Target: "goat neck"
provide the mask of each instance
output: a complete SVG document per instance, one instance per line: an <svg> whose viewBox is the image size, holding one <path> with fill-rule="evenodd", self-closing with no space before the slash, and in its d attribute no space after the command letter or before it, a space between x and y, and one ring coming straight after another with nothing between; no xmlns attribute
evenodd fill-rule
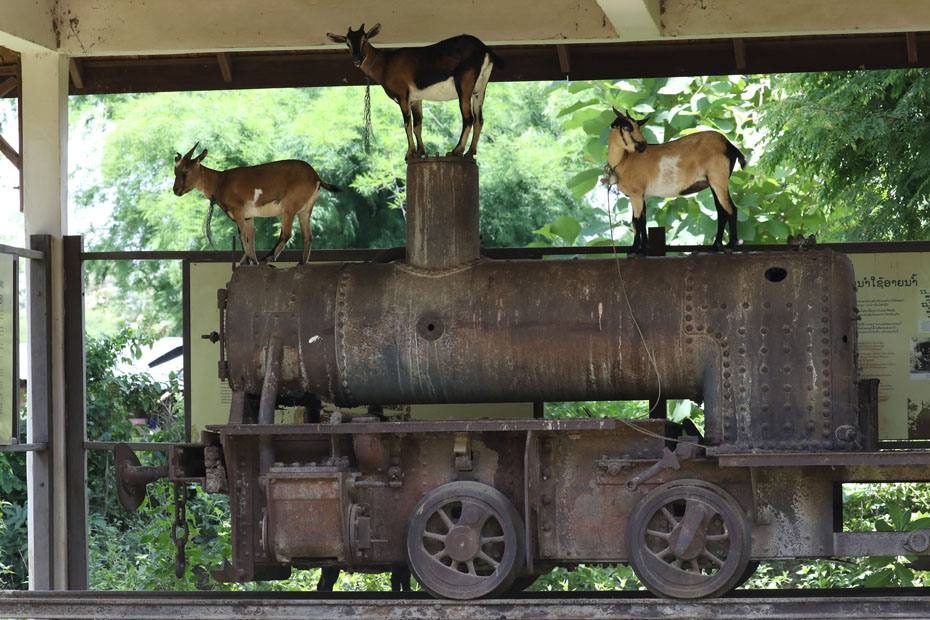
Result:
<svg viewBox="0 0 930 620"><path fill-rule="evenodd" d="M206 167L201 164L199 167L199 174L196 180L194 187L200 191L204 197L213 200L218 189L222 172Z"/></svg>
<svg viewBox="0 0 930 620"><path fill-rule="evenodd" d="M379 69L375 69L375 64L379 58L383 56L382 52L373 46L366 40L364 44L365 55L362 62L358 68L363 71L366 77L370 77L379 83L383 83L384 62Z"/></svg>
<svg viewBox="0 0 930 620"><path fill-rule="evenodd" d="M623 146L622 141L619 137L619 132L613 130L609 133L607 156L607 161L608 167L615 177L619 178L619 171L621 167L633 153Z"/></svg>

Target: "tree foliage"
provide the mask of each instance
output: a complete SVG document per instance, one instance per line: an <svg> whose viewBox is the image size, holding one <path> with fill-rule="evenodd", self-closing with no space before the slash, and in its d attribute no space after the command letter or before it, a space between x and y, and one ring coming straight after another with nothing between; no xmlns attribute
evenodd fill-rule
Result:
<svg viewBox="0 0 930 620"><path fill-rule="evenodd" d="M407 144L399 108L376 88L372 92L373 151L369 154L362 152L362 88L332 88L202 93L167 93L78 99L72 123L93 132L105 131L99 175L81 175L90 181L78 182L73 199L80 209L108 205L113 209L107 222L88 231L88 250L192 250L209 249L201 228L208 203L196 190L178 199L172 192L174 154L186 152L197 142L209 152L204 164L217 170L293 157L310 162L325 180L347 190L335 195L324 192L312 213L314 248L358 248L403 246L406 169L403 156ZM566 98L544 96L544 84L493 84L489 90L483 133L477 160L481 169L481 232L485 247L520 246L532 241L532 231L565 212L584 220L592 217L586 204L566 188L563 175L584 136L562 127L556 113ZM173 333L180 331L180 267L156 261L91 262L88 270L99 279L113 277L120 292L143 291L144 295L132 297L132 320ZM462 123L456 105L427 103L424 110L424 136L429 153L445 153L458 137ZM277 239L279 221L275 218L256 218L257 248L270 248ZM236 234L235 224L221 215L213 219L214 236L225 248ZM288 247L300 247L299 235L295 235Z"/></svg>
<svg viewBox="0 0 930 620"><path fill-rule="evenodd" d="M660 143L701 130L716 130L722 132L743 151L749 161L747 169L735 169L730 180L731 192L738 209L738 230L741 241L752 243L771 243L784 241L790 233L818 233L825 224L823 212L805 198L812 183L791 178L783 168L761 165L756 154L764 149L758 107L772 97L772 84L770 78L742 76L661 78L621 81L580 82L564 86L578 100L561 111L565 128L581 128L588 136L582 155L573 166L569 186L577 196L587 195L593 204L601 206L610 221L596 229L580 230L589 243L604 243L605 239L590 234L610 231L609 223L621 232L612 236L618 244L630 244L633 232L625 221L629 212L629 199L615 194L608 196L598 180L604 175L609 127L614 118L612 107L630 111L639 118L650 117L642 131L650 143ZM682 244L707 243L716 232L716 212L711 191L705 190L696 195L669 199L647 198L647 218L651 225L666 226L668 240ZM557 230L544 228L536 231L548 240L539 243L562 243L567 237Z"/></svg>
<svg viewBox="0 0 930 620"><path fill-rule="evenodd" d="M765 108L763 127L768 130L766 164L793 171L796 178L810 179L810 197L830 220L826 240L849 241L923 239L930 237L930 151L925 147L930 141L930 74L922 69L907 70L865 71L782 75L775 93Z"/></svg>

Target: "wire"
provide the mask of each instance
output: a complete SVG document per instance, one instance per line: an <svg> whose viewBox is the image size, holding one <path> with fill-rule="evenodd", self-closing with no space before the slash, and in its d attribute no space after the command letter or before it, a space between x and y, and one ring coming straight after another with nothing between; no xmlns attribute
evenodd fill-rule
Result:
<svg viewBox="0 0 930 620"><path fill-rule="evenodd" d="M613 185L609 182L610 177L608 173L606 188L607 192L607 210L611 244L612 248L621 288L625 300L632 320L641 339L648 358L652 365L656 375L658 388L655 403L646 414L650 417L652 413L658 405L662 395L661 377L655 357L654 352L648 345L639 323L636 318L628 295L626 289L620 264L619 255L617 251L616 241L614 237L614 228L610 196L610 190Z"/></svg>

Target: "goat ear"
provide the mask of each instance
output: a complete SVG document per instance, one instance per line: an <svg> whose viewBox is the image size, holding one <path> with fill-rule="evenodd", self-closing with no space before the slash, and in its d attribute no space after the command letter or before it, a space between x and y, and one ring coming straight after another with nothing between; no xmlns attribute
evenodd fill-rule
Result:
<svg viewBox="0 0 930 620"><path fill-rule="evenodd" d="M176 152L175 162L176 164L179 163L182 158L182 156L180 153Z"/></svg>
<svg viewBox="0 0 930 620"><path fill-rule="evenodd" d="M207 149L204 149L193 161L198 163L202 161L205 157L207 154Z"/></svg>
<svg viewBox="0 0 930 620"><path fill-rule="evenodd" d="M381 27L381 23L377 23L366 33L366 37L370 39L377 35L380 31Z"/></svg>
<svg viewBox="0 0 930 620"><path fill-rule="evenodd" d="M635 122L637 123L637 124L640 128L647 124L648 120L649 122L649 117L646 117L642 119Z"/></svg>
<svg viewBox="0 0 930 620"><path fill-rule="evenodd" d="M327 33L327 37L334 42L339 43L345 43L347 39L346 36L338 35L331 33Z"/></svg>

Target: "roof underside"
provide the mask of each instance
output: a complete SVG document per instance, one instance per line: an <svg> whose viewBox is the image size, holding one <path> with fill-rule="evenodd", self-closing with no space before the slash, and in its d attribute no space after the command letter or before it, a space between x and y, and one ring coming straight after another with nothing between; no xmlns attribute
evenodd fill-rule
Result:
<svg viewBox="0 0 930 620"><path fill-rule="evenodd" d="M489 44L507 62L491 76L495 81L609 79L632 77L894 68L930 65L930 3L925 0L713 0L516 0L500 1L382 0L198 0L34 0L0 3L0 44L15 53L0 52L0 96L4 73L16 74L18 53L58 53L72 57L72 94L343 85L363 83L363 76L350 62L344 46L332 44L325 33L344 34L349 26L383 24L375 43L386 48L430 43L466 31Z"/></svg>

